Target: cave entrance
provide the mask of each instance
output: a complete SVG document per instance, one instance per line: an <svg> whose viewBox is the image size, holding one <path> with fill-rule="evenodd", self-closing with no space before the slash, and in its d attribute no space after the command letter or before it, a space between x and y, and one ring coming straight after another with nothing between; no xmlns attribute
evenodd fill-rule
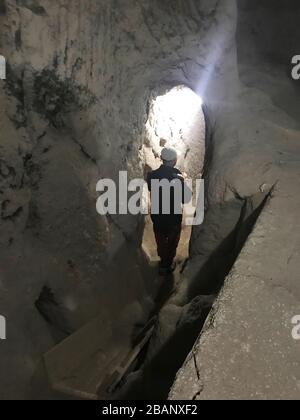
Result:
<svg viewBox="0 0 300 420"><path fill-rule="evenodd" d="M202 106L202 99L192 90L186 86L181 85L166 90L163 94L157 95L153 95L150 104L148 119L146 125L146 131L143 149L145 168L145 173L158 168L161 164L160 155L163 147L172 147L176 149L178 153L178 160L177 167L190 179L195 180L202 177L205 154L205 118ZM157 253L155 240L150 216L146 216L145 221L145 225L143 237L142 248L147 258L150 263L157 263L159 260ZM183 262L189 257L189 246L192 228L183 223L183 228L176 259L178 263Z"/></svg>

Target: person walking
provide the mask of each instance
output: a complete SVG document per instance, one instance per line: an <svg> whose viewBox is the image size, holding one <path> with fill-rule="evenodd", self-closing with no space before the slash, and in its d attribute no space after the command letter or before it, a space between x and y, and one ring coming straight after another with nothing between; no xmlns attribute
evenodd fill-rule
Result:
<svg viewBox="0 0 300 420"><path fill-rule="evenodd" d="M148 174L147 179L148 188L151 194L151 217L153 224L154 233L157 245L157 251L161 260L159 270L161 275L172 273L176 267L174 261L181 235L183 216L183 204L190 202L193 194L186 184L182 173L176 167L178 156L176 150L172 148L164 148L161 153L162 164L159 169L153 171Z"/></svg>

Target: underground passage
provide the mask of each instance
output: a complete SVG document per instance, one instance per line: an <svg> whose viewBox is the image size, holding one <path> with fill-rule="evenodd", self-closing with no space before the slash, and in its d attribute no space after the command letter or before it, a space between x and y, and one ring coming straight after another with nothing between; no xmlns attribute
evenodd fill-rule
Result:
<svg viewBox="0 0 300 420"><path fill-rule="evenodd" d="M160 154L164 147L171 147L175 149L177 154L177 167L185 176L193 182L197 179L201 179L203 170L205 151L205 119L202 108L203 102L202 98L186 86L176 86L171 89L151 100L148 118L146 125L146 138L143 147L143 159L145 166L145 173L158 168L161 164ZM151 218L148 214L145 219L145 225L143 237L142 248L146 255L150 263L159 261L152 226ZM177 258L178 262L183 262L187 260L189 255L189 246L192 228L191 224L183 223L180 242L177 252Z"/></svg>
<svg viewBox="0 0 300 420"><path fill-rule="evenodd" d="M79 0L72 2L65 0L0 0L0 373L0 400L95 400L104 404L103 414L135 415L138 402L161 401L181 415L192 401L198 413L203 400L300 400L299 320L300 315L299 258L300 241L299 204L300 141L299 80L300 3L295 0L209 0ZM177 412L176 401L188 401ZM150 405L150 414L161 414L159 402L154 413ZM122 410L113 405L121 400Z"/></svg>

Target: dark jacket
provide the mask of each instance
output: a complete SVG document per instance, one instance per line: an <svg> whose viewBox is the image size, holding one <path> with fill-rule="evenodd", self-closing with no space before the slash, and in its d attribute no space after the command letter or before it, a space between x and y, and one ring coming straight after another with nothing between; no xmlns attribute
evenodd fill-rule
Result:
<svg viewBox="0 0 300 420"><path fill-rule="evenodd" d="M154 199L153 195L157 191L152 191L151 184L151 180L159 180L157 181L166 180L171 181L176 180L180 180L182 187L182 199L180 203L175 202L177 198L174 193L174 189L171 187L170 194L170 214L163 214L162 207L163 192L163 188L159 188L159 214L151 214L151 218L154 225L154 229L161 232L166 232L172 230L174 227L182 224L182 204L186 203L190 201L192 197L192 193L185 183L182 174L178 169L164 165L163 165L157 170L153 171L148 174L147 179L148 188L151 193L152 200ZM181 210L181 214L176 214L176 210L180 206Z"/></svg>

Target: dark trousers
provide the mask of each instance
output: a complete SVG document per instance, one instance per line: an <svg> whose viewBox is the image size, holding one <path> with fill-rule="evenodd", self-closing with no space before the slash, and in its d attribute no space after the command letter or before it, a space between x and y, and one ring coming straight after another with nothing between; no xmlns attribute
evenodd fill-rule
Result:
<svg viewBox="0 0 300 420"><path fill-rule="evenodd" d="M161 230L154 226L154 230L157 246L158 255L161 259L161 264L165 267L169 267L172 263L176 255L177 248L180 240L182 225L177 225L172 227L167 230Z"/></svg>

